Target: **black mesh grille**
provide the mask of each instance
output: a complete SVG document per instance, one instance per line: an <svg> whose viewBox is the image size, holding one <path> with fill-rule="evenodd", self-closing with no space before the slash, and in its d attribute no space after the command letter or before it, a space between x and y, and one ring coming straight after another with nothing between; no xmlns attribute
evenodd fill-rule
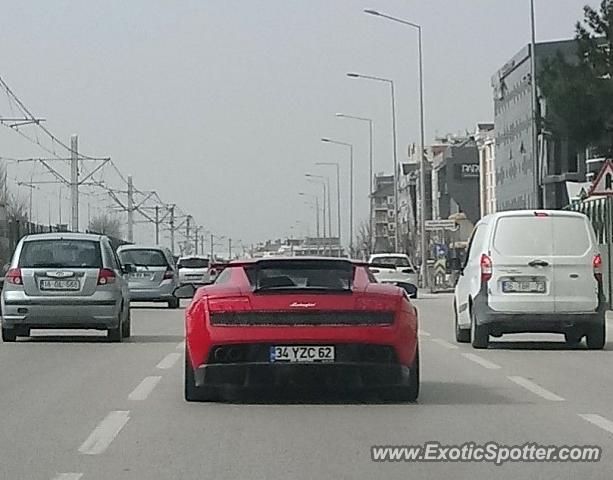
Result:
<svg viewBox="0 0 613 480"><path fill-rule="evenodd" d="M350 312L338 311L332 312L237 312L211 313L211 325L288 325L292 326L297 325L392 325L394 318L394 312L360 312L352 311Z"/></svg>

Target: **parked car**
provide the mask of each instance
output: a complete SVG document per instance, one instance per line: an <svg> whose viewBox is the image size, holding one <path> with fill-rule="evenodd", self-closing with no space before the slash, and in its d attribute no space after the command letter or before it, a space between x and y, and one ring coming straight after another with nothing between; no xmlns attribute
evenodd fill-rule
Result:
<svg viewBox="0 0 613 480"><path fill-rule="evenodd" d="M171 251L164 247L154 246L126 245L118 248L118 256L122 262L134 265L135 271L129 274L129 283L130 297L132 301L151 302L162 302L167 303L168 307L174 309L179 308L179 300L174 296L173 292L179 284L178 274Z"/></svg>
<svg viewBox="0 0 613 480"><path fill-rule="evenodd" d="M371 266L370 270L378 282L396 285L404 289L408 293L411 298L417 298L418 294L418 271L412 264L408 255L396 253L387 253L385 254L374 254L370 256L369 263Z"/></svg>
<svg viewBox="0 0 613 480"><path fill-rule="evenodd" d="M303 258L289 257L230 262L219 274L215 284L199 288L186 314L185 396L187 401L219 399L227 387L301 386L319 388L373 389L385 398L411 401L417 398L419 391L419 358L417 328L417 312L401 288L373 283L367 264L342 259ZM187 285L178 289L177 295L188 297L194 294L194 287Z"/></svg>
<svg viewBox="0 0 613 480"><path fill-rule="evenodd" d="M122 267L110 244L109 240L104 236L74 233L53 233L26 236L19 242L6 275L1 301L2 317L2 339L6 342L14 342L17 336L29 336L32 328L90 329L107 330L109 339L117 342L130 336L131 327L128 284L123 275L133 269L127 264Z"/></svg>
<svg viewBox="0 0 613 480"><path fill-rule="evenodd" d="M454 306L456 338L458 342L471 342L474 348L487 348L490 335L498 337L507 333L544 332L564 334L568 344L577 344L585 336L589 349L602 349L605 343L605 318L606 302L602 291L601 259L592 225L584 214L565 211L539 211L523 210L498 213L484 217L476 226L469 244L467 259L456 286Z"/></svg>
<svg viewBox="0 0 613 480"><path fill-rule="evenodd" d="M209 277L208 273L209 261L208 257L193 255L195 256L185 256L179 258L177 264L179 279L179 284L182 285L188 283L203 285L209 282Z"/></svg>

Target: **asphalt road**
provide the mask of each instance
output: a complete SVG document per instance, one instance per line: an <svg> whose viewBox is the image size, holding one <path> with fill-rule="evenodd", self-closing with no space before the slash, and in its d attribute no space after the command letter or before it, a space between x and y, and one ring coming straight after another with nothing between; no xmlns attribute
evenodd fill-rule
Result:
<svg viewBox="0 0 613 480"><path fill-rule="evenodd" d="M247 399L241 403L213 404L189 404L183 401L182 312L155 307L133 309L133 338L124 344L110 344L98 332L34 332L34 337L11 344L0 344L0 479L108 480L113 479L354 479L358 478L465 479L541 479L610 478L613 470L613 336L604 351L588 351L583 347L568 350L560 337L551 335L527 335L504 337L485 352L453 342L450 295L438 295L417 300L421 318L422 392L418 404L385 404L373 399L346 400L318 395L301 402L295 398ZM605 453L600 463L508 463L501 466L485 463L376 463L371 460L371 445L414 445L434 440L448 445L469 442L520 445L533 441L545 445L600 445Z"/></svg>

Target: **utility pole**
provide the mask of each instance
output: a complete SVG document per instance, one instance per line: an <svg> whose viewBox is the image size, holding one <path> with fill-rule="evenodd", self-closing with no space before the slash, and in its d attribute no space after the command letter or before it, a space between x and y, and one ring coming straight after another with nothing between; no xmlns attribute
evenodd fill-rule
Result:
<svg viewBox="0 0 613 480"><path fill-rule="evenodd" d="M61 185L59 186L58 195L59 215L58 224L62 224L62 194Z"/></svg>
<svg viewBox="0 0 613 480"><path fill-rule="evenodd" d="M159 206L155 205L155 237L156 245L159 245L160 242L159 237L159 228L160 224L159 219Z"/></svg>
<svg viewBox="0 0 613 480"><path fill-rule="evenodd" d="M214 236L212 233L210 236L210 261L213 262L214 262Z"/></svg>
<svg viewBox="0 0 613 480"><path fill-rule="evenodd" d="M191 215L187 215L186 222L186 229L185 238L186 236L185 247L186 253L189 252L190 234L190 223L192 218Z"/></svg>
<svg viewBox="0 0 613 480"><path fill-rule="evenodd" d="M204 235L200 235L200 246L203 256L205 253L205 244Z"/></svg>
<svg viewBox="0 0 613 480"><path fill-rule="evenodd" d="M127 199L127 205L128 227L127 238L128 242L133 243L134 215L134 195L133 180L131 175L127 177L128 188Z"/></svg>
<svg viewBox="0 0 613 480"><path fill-rule="evenodd" d="M175 245L175 225L174 227L175 221L175 205L173 204L168 207L170 211L170 217L169 221L170 231L171 251L174 255Z"/></svg>
<svg viewBox="0 0 613 480"><path fill-rule="evenodd" d="M194 250L195 250L194 254L197 255L198 255L198 248L199 232L202 227L201 226L197 226L195 227L194 228Z"/></svg>
<svg viewBox="0 0 613 480"><path fill-rule="evenodd" d="M229 255L228 256L228 260L231 260L232 256L232 239L230 238L228 238L228 251Z"/></svg>
<svg viewBox="0 0 613 480"><path fill-rule="evenodd" d="M71 137L71 161L70 159L71 175L70 183L71 191L71 209L72 219L71 228L73 232L79 232L79 176L78 153L78 136L74 134Z"/></svg>

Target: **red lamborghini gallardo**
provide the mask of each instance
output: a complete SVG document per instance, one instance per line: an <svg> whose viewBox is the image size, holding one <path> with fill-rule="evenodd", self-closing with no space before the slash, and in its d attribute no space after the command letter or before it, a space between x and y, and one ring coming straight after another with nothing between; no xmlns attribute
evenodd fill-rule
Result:
<svg viewBox="0 0 613 480"><path fill-rule="evenodd" d="M417 312L404 291L396 286L377 284L366 264L343 259L290 257L230 262L224 265L214 284L198 289L186 313L185 397L187 401L212 401L222 397L225 389L233 387L269 387L276 388L303 387L319 389L375 389L384 399L414 401L419 394L419 361ZM190 296L182 286L176 295L185 297Z"/></svg>

